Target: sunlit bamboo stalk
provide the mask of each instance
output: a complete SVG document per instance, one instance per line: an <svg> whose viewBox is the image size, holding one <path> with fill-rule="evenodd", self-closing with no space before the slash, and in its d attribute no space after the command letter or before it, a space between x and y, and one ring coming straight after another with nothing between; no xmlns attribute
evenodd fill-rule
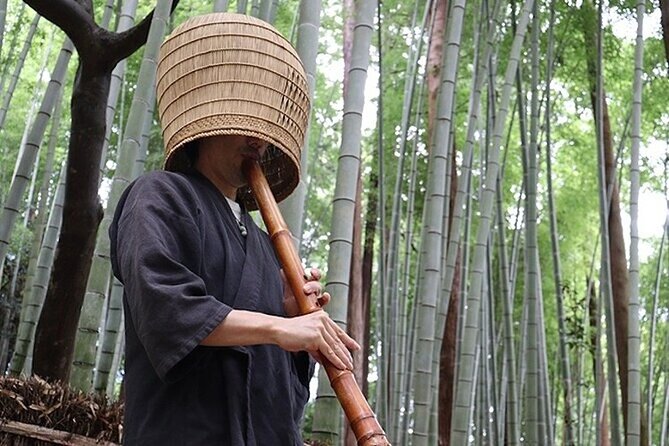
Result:
<svg viewBox="0 0 669 446"><path fill-rule="evenodd" d="M299 4L299 15L297 31L296 49L304 66L310 96L313 100L316 81L316 60L318 49L322 0L301 0ZM293 193L279 204L279 208L293 237L298 250L301 246L303 227L305 202L307 193L307 180L309 176L308 164L311 129L309 124L305 133L305 143L301 152L300 166L301 174L298 184Z"/></svg>
<svg viewBox="0 0 669 446"><path fill-rule="evenodd" d="M631 160L630 175L631 179L630 196L630 252L629 275L629 302L627 347L628 351L628 392L627 407L626 446L638 446L641 441L641 394L640 323L639 319L640 305L639 291L640 287L639 237L638 228L640 174L639 167L639 155L641 139L641 117L643 77L644 68L643 63L644 46L643 33L643 21L645 13L645 1L638 0L636 5L637 23L632 109L631 148Z"/></svg>
<svg viewBox="0 0 669 446"><path fill-rule="evenodd" d="M46 230L38 258L36 275L29 293L24 297L25 301L24 305L25 309L19 325L13 357L8 371L14 375L29 375L31 370L32 346L34 342L34 336L37 323L45 298L55 251L56 243L62 221L62 211L64 198L65 180L65 162L61 168L58 186L53 199Z"/></svg>
<svg viewBox="0 0 669 446"><path fill-rule="evenodd" d="M360 160L362 115L364 104L364 89L370 57L369 52L373 33L376 2L372 0L361 0L356 3L356 23L353 40L351 64L349 68L349 84L344 99L344 112L342 124L342 141L338 164L335 191L333 201L326 287L332 296L332 302L328 307L328 311L333 320L345 329L346 323L347 301L349 282L353 215ZM313 427L314 436L316 440L336 442L340 438L341 424L341 410L332 390L324 370L319 371L319 386L315 405Z"/></svg>
<svg viewBox="0 0 669 446"><path fill-rule="evenodd" d="M415 347L414 338L416 321L415 301L410 302L408 300L401 310L405 310L404 314L400 313L404 329L400 332L400 360L403 377L400 377L401 390L403 393L401 401L403 411L401 423L401 434L397 438L403 444L409 444L409 411L411 395L411 391L413 384L413 353ZM402 263L402 289L404 294L409 295L410 279L412 275L412 257L413 227L415 216L416 187L418 172L418 144L419 140L418 131L421 127L421 114L416 112L415 121L416 132L413 138L411 163L409 171L409 179L407 209L407 225L404 249L404 259ZM425 76L421 76L418 100L416 109L421 111L425 90ZM413 270L419 270L418 263Z"/></svg>
<svg viewBox="0 0 669 446"><path fill-rule="evenodd" d="M526 220L525 241L526 250L525 287L526 305L528 309L527 342L526 352L527 356L527 391L525 395L525 419L528 445L541 445L546 444L544 412L541 407L542 397L540 390L541 370L540 357L541 340L540 331L540 283L538 241L537 230L537 189L538 173L537 169L538 147L538 118L539 114L538 95L538 40L540 19L538 15L537 2L533 8L533 19L531 37L531 96L529 144L526 151L527 187L525 216Z"/></svg>

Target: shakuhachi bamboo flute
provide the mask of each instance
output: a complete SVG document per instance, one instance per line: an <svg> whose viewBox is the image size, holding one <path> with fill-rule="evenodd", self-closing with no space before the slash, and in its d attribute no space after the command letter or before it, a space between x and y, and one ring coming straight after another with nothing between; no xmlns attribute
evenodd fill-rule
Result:
<svg viewBox="0 0 669 446"><path fill-rule="evenodd" d="M292 237L284 221L261 167L256 161L248 160L243 163L243 169L273 244L289 285L295 296L299 310L302 315L322 310L317 302L312 301L303 293L303 287L306 282L303 266L293 243ZM325 369L334 390L355 435L359 446L379 446L390 445L385 433L355 380L352 371L338 369L327 360L323 360L322 365Z"/></svg>

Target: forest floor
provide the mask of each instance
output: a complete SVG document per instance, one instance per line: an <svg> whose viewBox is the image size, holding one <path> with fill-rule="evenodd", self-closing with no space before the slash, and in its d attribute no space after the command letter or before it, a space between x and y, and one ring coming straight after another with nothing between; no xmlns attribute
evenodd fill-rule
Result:
<svg viewBox="0 0 669 446"><path fill-rule="evenodd" d="M0 377L0 444L25 445L34 445L67 444L61 442L63 437L68 437L75 444L96 444L100 445L121 443L123 404L119 402L111 402L100 396L88 394L35 377L24 379L9 377Z"/></svg>

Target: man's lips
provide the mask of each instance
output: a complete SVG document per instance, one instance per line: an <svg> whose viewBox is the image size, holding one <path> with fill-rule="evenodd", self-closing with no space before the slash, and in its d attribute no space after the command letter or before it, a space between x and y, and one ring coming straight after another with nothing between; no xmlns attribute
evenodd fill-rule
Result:
<svg viewBox="0 0 669 446"><path fill-rule="evenodd" d="M256 150L252 148L247 148L249 149L244 150L242 154L243 157L247 159L251 159L256 161L260 161L261 157L261 154Z"/></svg>
<svg viewBox="0 0 669 446"><path fill-rule="evenodd" d="M256 161L260 161L260 156L257 154L245 154L243 155L244 159L246 159Z"/></svg>

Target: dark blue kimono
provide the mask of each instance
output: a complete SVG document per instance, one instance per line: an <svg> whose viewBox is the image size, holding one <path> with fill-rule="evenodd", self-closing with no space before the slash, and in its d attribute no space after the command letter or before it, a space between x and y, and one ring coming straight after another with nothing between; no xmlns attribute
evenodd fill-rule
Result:
<svg viewBox="0 0 669 446"><path fill-rule="evenodd" d="M144 175L129 186L120 200L110 231L112 264L115 276L124 284L124 303L126 335L124 445L301 445L299 422L308 397L308 383L314 366L306 353L291 354L273 345L246 347L205 347L198 344L235 308L283 316L283 287L278 264L268 236L256 226L248 214L241 215L249 233L243 238L231 209L215 186L199 173L187 174L158 171Z"/></svg>

